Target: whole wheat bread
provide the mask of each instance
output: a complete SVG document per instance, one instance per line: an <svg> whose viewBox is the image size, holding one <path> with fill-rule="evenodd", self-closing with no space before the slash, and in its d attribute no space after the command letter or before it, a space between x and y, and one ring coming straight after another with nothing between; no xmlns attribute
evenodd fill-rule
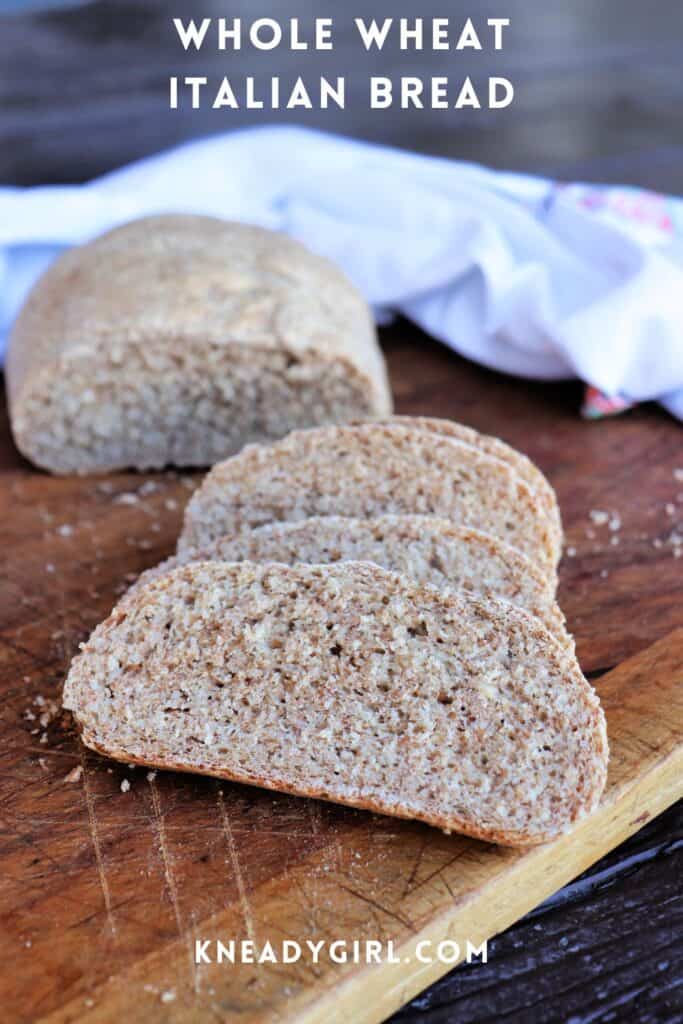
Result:
<svg viewBox="0 0 683 1024"><path fill-rule="evenodd" d="M608 754L604 718L597 698L572 659L530 615L505 603L482 602L420 586L369 563L285 566L202 562L175 569L147 585L99 626L72 665L64 688L64 705L74 713L87 746L121 761L197 772L423 821L491 841L514 845L535 844L559 835L596 806L604 785Z"/></svg>
<svg viewBox="0 0 683 1024"><path fill-rule="evenodd" d="M205 560L267 562L278 562L291 565L301 562L326 564L341 561L370 561L384 568L401 573L418 583L430 584L441 589L456 588L478 598L497 597L519 606L541 620L546 627L564 646L572 647L573 641L567 633L563 614L554 600L554 587L550 576L514 548L490 535L435 517L412 515L387 515L368 519L333 516L312 518L301 521L269 524L241 534L224 536L199 550L190 549L172 557L142 574L129 593L178 565Z"/></svg>
<svg viewBox="0 0 683 1024"><path fill-rule="evenodd" d="M534 492L507 464L471 446L411 424L369 423L343 427L329 427L295 432L269 446L253 445L213 468L187 506L177 551L203 547L221 536L234 534L268 523L331 515L373 517L383 514L433 514L492 535L512 545L553 575L560 552L549 519Z"/></svg>
<svg viewBox="0 0 683 1024"><path fill-rule="evenodd" d="M206 217L175 215L143 218L60 255L33 288L13 329L7 355L7 382L12 430L19 449L36 464L58 473L91 473L132 466L140 469L177 465L209 465L249 443L281 437L293 428L389 414L392 405L385 369L367 302L338 268L283 234Z"/></svg>
<svg viewBox="0 0 683 1024"><path fill-rule="evenodd" d="M563 533L560 510L555 491L541 470L525 455L496 437L480 433L473 428L455 421L440 418L393 416L391 422L420 425L429 430L464 442L507 463L520 476L525 480L540 500L550 519L557 543L561 548L563 540Z"/></svg>

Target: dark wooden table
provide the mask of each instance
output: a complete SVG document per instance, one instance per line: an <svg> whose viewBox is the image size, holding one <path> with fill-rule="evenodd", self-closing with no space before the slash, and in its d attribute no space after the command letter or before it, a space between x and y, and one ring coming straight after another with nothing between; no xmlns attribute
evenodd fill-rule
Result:
<svg viewBox="0 0 683 1024"><path fill-rule="evenodd" d="M683 77L680 72L683 7L677 0L572 0L511 0L476 4L479 23L487 14L509 15L513 22L505 55L410 55L410 74L508 74L518 87L515 105L500 114L393 113L387 116L365 110L359 99L368 73L398 73L402 58L392 49L370 66L354 63L349 23L333 0L264 3L258 13L285 16L333 13L340 23L338 52L325 72L349 74L349 112L299 115L295 120L412 148L560 177L631 183L683 193ZM656 407L643 407L611 423L585 424L578 419L579 386L524 383L478 370L401 323L383 334L400 411L457 417L522 447L547 470L559 493L573 557L564 558L560 599L578 636L578 654L589 677L603 672L683 622L683 560L675 559L670 534L683 519L683 485L673 474L683 467L682 429ZM683 1021L683 972L681 892L683 823L680 806L667 812L569 887L491 943L489 964L457 968L398 1014L395 1020L466 1024L502 1021L632 1022L640 1024ZM254 122L258 115L167 111L166 85L169 74L242 75L252 70L253 55L182 54L171 28L169 7L161 0L107 0L62 13L0 19L0 183L19 184L82 180L186 138ZM51 584L45 535L78 500L78 490L36 475L17 455L3 419L0 438L2 555L1 684L4 692L3 727L16 737L21 665L41 679L40 691L56 695L75 644L108 608L126 578L169 553L177 516L143 543L106 548L87 599L65 633L62 598ZM372 0L363 5L363 15L468 15L473 4L451 3ZM183 2L174 5L173 14L254 16L249 3ZM619 531L591 521L591 509L619 515ZM282 76L295 72L298 56L282 52L275 61ZM307 74L324 73L319 58L311 54ZM135 486L128 478L118 478L117 490Z"/></svg>

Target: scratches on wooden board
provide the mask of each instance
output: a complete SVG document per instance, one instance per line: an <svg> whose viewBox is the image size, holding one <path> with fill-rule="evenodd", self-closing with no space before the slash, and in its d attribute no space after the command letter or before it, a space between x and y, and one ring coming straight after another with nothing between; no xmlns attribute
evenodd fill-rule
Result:
<svg viewBox="0 0 683 1024"><path fill-rule="evenodd" d="M412 931L413 925L411 921L406 917L400 914L364 893L360 892L353 888L345 884L340 884L339 887L350 895L360 900L369 906L395 920L405 927Z"/></svg>
<svg viewBox="0 0 683 1024"><path fill-rule="evenodd" d="M164 879L171 903L179 937L187 945L193 987L196 992L198 985L197 969L194 956L194 944L190 930L186 928L181 911L178 887L175 875L173 861L168 845L166 829L161 808L159 791L153 773L148 775L153 815L153 827L156 835L158 848L162 866Z"/></svg>
<svg viewBox="0 0 683 1024"><path fill-rule="evenodd" d="M307 811L310 822L312 835L316 836L320 835L322 823L320 806L318 800L309 800L307 803Z"/></svg>
<svg viewBox="0 0 683 1024"><path fill-rule="evenodd" d="M401 896L402 901L406 897L415 883L422 860L427 842L426 837L423 837L419 847L417 853L413 866L405 882Z"/></svg>
<svg viewBox="0 0 683 1024"><path fill-rule="evenodd" d="M89 830L94 852L99 882L105 908L107 920L112 936L116 937L117 931L112 906L111 894L107 878L103 854L99 836L99 831L92 792L87 776L85 750L82 745L79 752L82 771L82 784L88 819Z"/></svg>
<svg viewBox="0 0 683 1024"><path fill-rule="evenodd" d="M153 813L153 826L156 834L165 883L172 906L178 932L181 937L186 936L180 906L177 885L173 870L172 861L168 847L166 833L162 815L158 788L154 779L150 777L148 781L150 790Z"/></svg>
<svg viewBox="0 0 683 1024"><path fill-rule="evenodd" d="M234 873L239 896L240 905L248 938L253 941L255 940L255 932L253 918L242 868L228 811L226 807L223 792L219 789L217 798L218 802L218 810L223 832L225 836L228 848L231 865Z"/></svg>

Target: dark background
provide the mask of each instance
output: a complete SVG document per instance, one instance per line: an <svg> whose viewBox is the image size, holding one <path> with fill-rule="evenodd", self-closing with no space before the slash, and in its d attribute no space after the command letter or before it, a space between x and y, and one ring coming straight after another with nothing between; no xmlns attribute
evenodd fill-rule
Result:
<svg viewBox="0 0 683 1024"><path fill-rule="evenodd" d="M630 183L683 194L683 3L679 0L475 0L448 3L419 0L356 3L303 0L255 3L244 0L166 3L162 0L107 0L72 9L0 17L0 184L80 181L189 138L279 118L269 112L169 111L167 95L169 75L204 74L215 80L226 74L236 83L247 73L314 80L320 75L347 75L347 111L279 114L280 118L409 148L564 178ZM673 809L588 872L584 881L569 887L491 944L489 965L456 969L398 1014L396 1020L482 1024L496 1021L683 1022L680 963L681 829L680 810ZM172 27L171 17L250 17L335 16L334 53L216 53L210 36L202 53L184 53ZM512 18L504 53L364 53L353 31L352 16L468 16L480 27L488 15ZM369 111L364 86L372 74L452 75L458 82L468 73L479 83L490 74L507 75L516 85L514 106L501 112Z"/></svg>
<svg viewBox="0 0 683 1024"><path fill-rule="evenodd" d="M678 0L369 0L353 3L335 0L104 0L92 4L38 14L0 17L0 182L10 184L80 181L185 139L280 117L414 149L566 178L627 182L683 193L683 4ZM347 110L321 112L169 111L168 76L204 73L216 81L226 74L237 82L248 73L294 79L299 73L313 82L321 75L347 75ZM331 52L216 52L214 35L208 37L202 52L184 52L172 24L172 16L300 17L303 27L316 16L335 17L335 49ZM366 55L353 27L353 15L368 17L471 17L479 29L489 15L511 18L503 53L386 51ZM511 77L517 88L513 106L503 111L369 111L366 80L373 74L450 75L459 82L468 73L476 83L495 73ZM20 6L23 0L4 0L6 6Z"/></svg>

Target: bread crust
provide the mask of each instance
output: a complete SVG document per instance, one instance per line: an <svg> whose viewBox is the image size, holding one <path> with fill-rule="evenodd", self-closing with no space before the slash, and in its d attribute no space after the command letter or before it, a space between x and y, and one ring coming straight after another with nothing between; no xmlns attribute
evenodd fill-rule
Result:
<svg viewBox="0 0 683 1024"><path fill-rule="evenodd" d="M83 727L77 722L78 731L84 744L101 756L123 763L165 771L174 771L211 777L243 785L247 785L305 799L316 799L390 817L420 822L443 831L447 835L454 833L493 844L514 848L526 848L538 846L558 838L557 833L533 834L522 830L516 831L491 828L480 828L468 821L455 816L449 817L447 826L441 816L425 814L418 815L408 810L403 810L395 804L383 802L379 800L346 799L342 802L337 797L328 795L322 788L308 787L294 787L283 780L276 781L265 776L222 771L205 766L195 767L174 760L156 759L152 762L139 759L123 750L107 748L98 744L85 734Z"/></svg>

